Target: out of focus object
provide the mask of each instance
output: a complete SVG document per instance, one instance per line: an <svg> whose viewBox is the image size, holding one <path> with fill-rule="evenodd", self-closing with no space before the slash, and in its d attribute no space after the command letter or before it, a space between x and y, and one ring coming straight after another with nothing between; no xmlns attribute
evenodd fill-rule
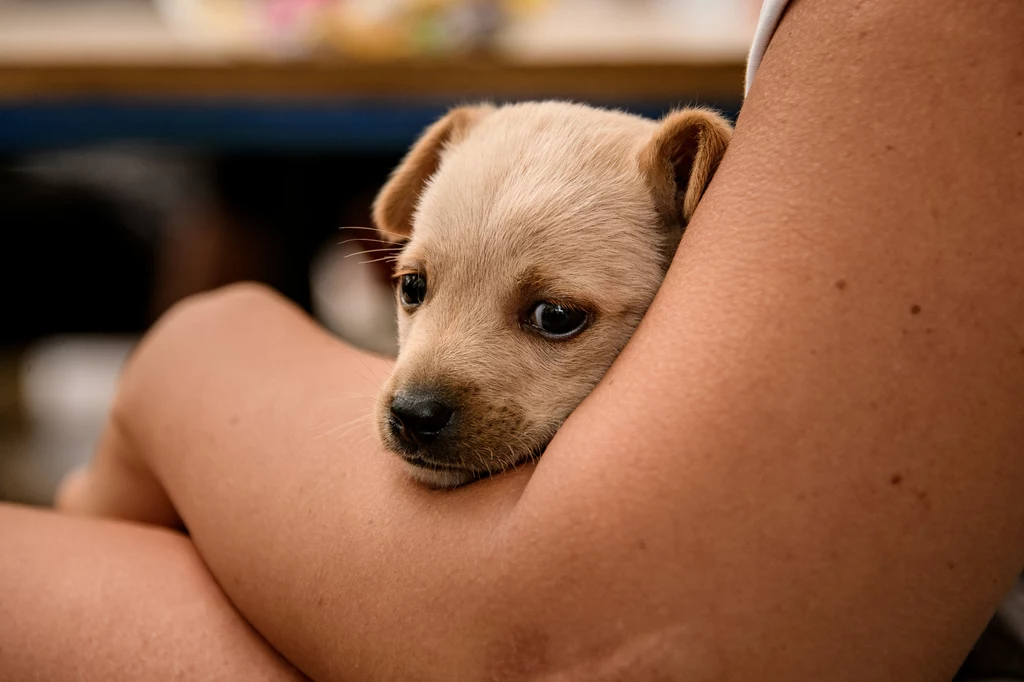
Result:
<svg viewBox="0 0 1024 682"><path fill-rule="evenodd" d="M135 343L135 339L98 336L66 336L51 338L37 343L23 355L18 367L19 404L26 423L23 428L12 431L0 431L0 499L42 504L49 503L60 479L68 470L86 463L91 457L114 397L120 369Z"/></svg>
<svg viewBox="0 0 1024 682"><path fill-rule="evenodd" d="M359 59L393 59L469 53L493 49L538 59L589 58L631 60L686 56L708 60L733 57L747 48L756 20L760 0L156 0L167 22L193 39L211 41L220 35L228 44L249 44L280 56L301 56L321 50Z"/></svg>
<svg viewBox="0 0 1024 682"><path fill-rule="evenodd" d="M361 348L391 357L397 353L397 324L394 291L375 274L371 261L375 261L381 249L374 249L372 253L366 253L353 242L327 245L315 259L311 267L311 288L313 313L322 324L340 337Z"/></svg>
<svg viewBox="0 0 1024 682"><path fill-rule="evenodd" d="M280 56L303 56L312 52L327 51L361 59L391 59L477 51L489 47L509 16L518 15L541 4L541 0L158 0L158 5L168 24L180 33L204 36L208 41L220 35L230 44L251 43Z"/></svg>
<svg viewBox="0 0 1024 682"><path fill-rule="evenodd" d="M611 105L654 105L652 112L694 98L728 108L741 98L745 57L761 0L0 0L0 151L129 139L154 139L203 144L266 145L275 135L308 144L367 147L366 125L371 123L375 145L405 145L444 104L477 100L569 98ZM320 101L345 99L344 109L371 108L342 123L322 117ZM283 122L277 111L283 101L318 104L303 110L301 120ZM434 109L413 123L403 117L411 101ZM246 127L234 122L241 103L244 111L262 110Z"/></svg>
<svg viewBox="0 0 1024 682"><path fill-rule="evenodd" d="M505 4L499 0L350 0L337 3L332 20L327 22L329 43L342 52L361 57L407 57L476 51L488 48L505 19Z"/></svg>
<svg viewBox="0 0 1024 682"><path fill-rule="evenodd" d="M187 58L205 60L250 53L257 44L254 36L231 42L231 32L217 33L199 30L188 22L189 13L183 0L0 0L0 65L32 64L40 60L51 62L67 61L78 65L128 59L137 64L156 63Z"/></svg>
<svg viewBox="0 0 1024 682"><path fill-rule="evenodd" d="M736 59L745 54L753 34L761 4L760 0L561 0L545 4L544 10L521 15L503 31L496 44L503 53L512 54L525 61L645 62L664 60L684 60L695 63Z"/></svg>
<svg viewBox="0 0 1024 682"><path fill-rule="evenodd" d="M260 0L153 0L165 24L178 39L185 41L195 41L254 47L258 46L262 41L260 21L261 7L264 3Z"/></svg>

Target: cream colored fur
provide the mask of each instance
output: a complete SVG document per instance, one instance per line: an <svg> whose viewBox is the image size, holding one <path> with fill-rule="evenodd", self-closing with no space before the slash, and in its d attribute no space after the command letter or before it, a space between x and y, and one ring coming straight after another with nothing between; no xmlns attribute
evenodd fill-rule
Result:
<svg viewBox="0 0 1024 682"><path fill-rule="evenodd" d="M455 109L425 132L382 190L374 206L375 222L387 240L408 240L396 262L396 273L423 271L428 279L427 300L412 313L399 310L400 352L392 375L379 400L378 421L384 446L400 452L388 425L391 397L407 387L435 387L458 404L451 440L421 455L445 470L410 466L414 476L433 486L454 486L538 456L564 420L599 381L637 326L659 287L686 224L724 152L732 129L718 114L696 108L672 113L659 122L627 114L561 102L540 102L500 107L483 106ZM539 299L569 302L590 312L590 324L578 337L567 340L546 340L522 323L522 312Z"/></svg>

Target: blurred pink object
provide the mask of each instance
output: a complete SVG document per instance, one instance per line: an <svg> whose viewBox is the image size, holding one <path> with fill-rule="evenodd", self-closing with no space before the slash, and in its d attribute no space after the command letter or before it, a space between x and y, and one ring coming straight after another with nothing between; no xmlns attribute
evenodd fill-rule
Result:
<svg viewBox="0 0 1024 682"><path fill-rule="evenodd" d="M334 0L267 0L264 6L263 21L271 41L280 49L291 51L305 51L317 41L317 28L324 20L326 12L335 4Z"/></svg>
<svg viewBox="0 0 1024 682"><path fill-rule="evenodd" d="M272 27L286 30L292 26L320 8L330 4L330 0L268 0L265 14L269 23Z"/></svg>

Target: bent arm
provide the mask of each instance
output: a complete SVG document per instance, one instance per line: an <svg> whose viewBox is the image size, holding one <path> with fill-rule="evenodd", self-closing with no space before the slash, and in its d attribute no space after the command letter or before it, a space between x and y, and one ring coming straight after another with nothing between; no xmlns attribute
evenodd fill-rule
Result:
<svg viewBox="0 0 1024 682"><path fill-rule="evenodd" d="M295 682L305 679L279 656L231 606L185 536L169 531L103 520L67 518L48 512L0 504L0 680L69 680L105 682L113 680L238 680Z"/></svg>
<svg viewBox="0 0 1024 682"><path fill-rule="evenodd" d="M1024 322L1024 159L1022 73L1014 51L1024 6L1012 0L977 5L946 0L803 2L794 3L766 57L728 154L697 212L655 305L607 377L564 426L538 465L447 494L416 487L377 445L367 414L388 366L335 344L289 307L257 291L239 290L184 307L140 350L123 391L119 420L165 486L204 558L235 605L287 657L316 679L517 679L564 672L571 680L627 673L639 679L761 679L901 680L949 678L1024 560L1024 457Z"/></svg>

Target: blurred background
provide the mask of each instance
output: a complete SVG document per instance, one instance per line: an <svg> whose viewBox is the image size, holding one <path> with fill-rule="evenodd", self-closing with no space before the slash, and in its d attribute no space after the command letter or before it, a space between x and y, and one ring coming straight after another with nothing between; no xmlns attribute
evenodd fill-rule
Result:
<svg viewBox="0 0 1024 682"><path fill-rule="evenodd" d="M394 349L394 316L387 264L355 253L374 244L351 241L372 233L346 228L370 226L369 209L374 193L416 135L450 105L481 100L572 99L657 117L675 106L699 103L736 115L741 99L744 61L761 0L0 0L0 421L0 499L47 505L63 472L89 458L125 357L148 324L181 297L246 278L266 282L307 309L334 333L358 345L387 354Z"/></svg>

